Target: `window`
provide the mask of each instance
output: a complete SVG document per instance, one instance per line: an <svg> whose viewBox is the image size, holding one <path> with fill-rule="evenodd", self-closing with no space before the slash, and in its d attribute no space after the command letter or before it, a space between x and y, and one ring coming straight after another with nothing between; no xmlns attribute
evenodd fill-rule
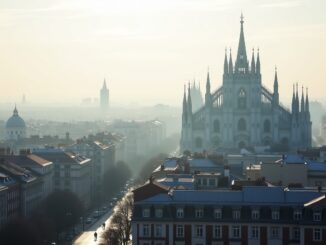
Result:
<svg viewBox="0 0 326 245"><path fill-rule="evenodd" d="M301 220L302 216L302 214L301 210L295 210L293 215L293 219L296 220Z"/></svg>
<svg viewBox="0 0 326 245"><path fill-rule="evenodd" d="M313 221L321 221L321 213L319 212L314 212L313 215Z"/></svg>
<svg viewBox="0 0 326 245"><path fill-rule="evenodd" d="M298 227L293 227L292 234L292 239L295 240L300 240L300 228Z"/></svg>
<svg viewBox="0 0 326 245"><path fill-rule="evenodd" d="M279 220L279 211L277 210L273 210L272 213L272 219L275 220Z"/></svg>
<svg viewBox="0 0 326 245"><path fill-rule="evenodd" d="M238 122L238 131L246 131L246 122L242 117Z"/></svg>
<svg viewBox="0 0 326 245"><path fill-rule="evenodd" d="M202 184L203 186L207 186L207 179L205 178L202 179Z"/></svg>
<svg viewBox="0 0 326 245"><path fill-rule="evenodd" d="M145 237L149 237L150 233L150 229L149 224L143 224L143 236Z"/></svg>
<svg viewBox="0 0 326 245"><path fill-rule="evenodd" d="M185 237L184 236L184 226L182 225L177 225L176 230L176 237L181 238Z"/></svg>
<svg viewBox="0 0 326 245"><path fill-rule="evenodd" d="M313 240L316 241L321 241L321 229L320 228L316 228L314 229L313 230Z"/></svg>
<svg viewBox="0 0 326 245"><path fill-rule="evenodd" d="M238 109L246 109L246 93L244 89L242 89L239 91L238 98Z"/></svg>
<svg viewBox="0 0 326 245"><path fill-rule="evenodd" d="M221 219L222 217L222 210L219 208L214 210L214 215L215 219Z"/></svg>
<svg viewBox="0 0 326 245"><path fill-rule="evenodd" d="M203 209L201 208L197 208L195 211L195 217L198 218L202 218L203 216Z"/></svg>
<svg viewBox="0 0 326 245"><path fill-rule="evenodd" d="M162 225L160 224L156 224L155 227L155 237L162 237Z"/></svg>
<svg viewBox="0 0 326 245"><path fill-rule="evenodd" d="M196 237L203 237L203 226L201 225L196 225L195 228L195 233Z"/></svg>
<svg viewBox="0 0 326 245"><path fill-rule="evenodd" d="M211 178L209 180L209 186L211 186L211 187L216 185L215 179Z"/></svg>
<svg viewBox="0 0 326 245"><path fill-rule="evenodd" d="M213 236L215 238L221 238L222 236L221 230L221 226L219 225L214 225Z"/></svg>
<svg viewBox="0 0 326 245"><path fill-rule="evenodd" d="M270 235L271 239L279 239L280 235L279 233L280 231L279 227L271 227L271 234Z"/></svg>
<svg viewBox="0 0 326 245"><path fill-rule="evenodd" d="M156 210L155 208L155 217L160 218L163 216L163 210L161 208L157 208Z"/></svg>
<svg viewBox="0 0 326 245"><path fill-rule="evenodd" d="M232 214L233 214L232 217L233 215L233 219L238 220L239 220L241 216L240 213L241 215L240 210L234 210Z"/></svg>
<svg viewBox="0 0 326 245"><path fill-rule="evenodd" d="M176 214L177 218L183 218L184 216L184 212L183 208L177 208Z"/></svg>
<svg viewBox="0 0 326 245"><path fill-rule="evenodd" d="M259 210L252 210L251 217L252 215L252 219L257 220L259 219Z"/></svg>
<svg viewBox="0 0 326 245"><path fill-rule="evenodd" d="M258 239L259 237L259 227L258 226L255 226L251 227L251 238L254 239Z"/></svg>
<svg viewBox="0 0 326 245"><path fill-rule="evenodd" d="M232 233L231 231L232 237L233 238L240 238L240 226L232 226L232 231L231 229Z"/></svg>
<svg viewBox="0 0 326 245"><path fill-rule="evenodd" d="M150 209L148 208L143 208L143 217L146 218L150 217Z"/></svg>

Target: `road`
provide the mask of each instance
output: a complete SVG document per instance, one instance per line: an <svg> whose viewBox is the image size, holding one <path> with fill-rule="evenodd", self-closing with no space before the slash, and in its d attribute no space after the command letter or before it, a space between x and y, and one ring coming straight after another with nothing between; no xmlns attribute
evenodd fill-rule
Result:
<svg viewBox="0 0 326 245"><path fill-rule="evenodd" d="M102 238L101 237L102 231L103 233L102 225L105 221L107 227L108 224L109 226L109 220L113 211L113 209L111 209L92 225L83 232L73 243L73 245L84 245L93 244L91 245L99 244ZM97 241L94 241L94 232L96 231L98 235L98 237Z"/></svg>

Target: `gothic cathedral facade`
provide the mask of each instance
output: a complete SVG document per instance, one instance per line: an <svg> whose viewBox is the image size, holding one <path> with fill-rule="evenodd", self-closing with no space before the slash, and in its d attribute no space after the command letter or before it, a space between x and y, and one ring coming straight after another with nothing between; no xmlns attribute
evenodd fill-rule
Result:
<svg viewBox="0 0 326 245"><path fill-rule="evenodd" d="M243 26L243 18L241 15L241 22L239 44L235 63L232 61L231 50L228 58L225 53L224 66L223 82L222 86L215 91L211 93L210 77L208 72L207 76L205 102L203 106L197 110L193 110L190 90L188 87L188 94L184 90L182 119L181 152L187 150L195 152L206 150L210 151L220 147L232 149L253 146L260 146L285 145L291 148L302 148L311 147L311 125L309 107L308 90L305 96L302 88L301 102L299 104L298 85L294 86L292 100L292 110L290 111L279 102L278 79L276 70L275 69L274 87L272 92L262 84L261 77L259 50L256 59L253 51L251 63L247 58Z"/></svg>

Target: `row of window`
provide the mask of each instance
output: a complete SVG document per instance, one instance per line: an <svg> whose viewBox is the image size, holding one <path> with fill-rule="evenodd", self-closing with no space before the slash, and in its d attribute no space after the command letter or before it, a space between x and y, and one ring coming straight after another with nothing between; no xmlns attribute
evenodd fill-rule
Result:
<svg viewBox="0 0 326 245"><path fill-rule="evenodd" d="M237 126L238 131L245 131L247 130L247 126L246 122L244 118L240 118L242 119L239 119ZM271 131L271 123L270 121L266 119L263 124L263 132L266 133L270 133ZM220 131L220 124L218 120L214 120L213 124L213 128L214 132L219 133Z"/></svg>
<svg viewBox="0 0 326 245"><path fill-rule="evenodd" d="M251 212L251 219L255 220L259 220L260 218L260 211L257 209L253 209ZM204 209L202 208L196 208L195 211L195 217L198 218L203 218L204 216ZM302 211L300 210L295 210L293 213L293 219L296 220L301 220L302 218ZM215 209L214 210L214 218L217 219L222 219L222 210L221 208L217 208ZM239 210L233 210L232 213L232 219L237 220L241 219L241 211ZM279 220L280 218L280 214L279 210L272 210L271 216L272 220ZM313 221L317 221L315 222L321 221L322 215L320 211L315 211L313 214ZM177 208L176 211L176 217L179 218L184 218L184 209L182 208ZM155 211L155 217L160 218L163 216L163 209L161 208L156 208ZM143 208L143 217L145 218L149 218L150 216L150 209L148 208Z"/></svg>
<svg viewBox="0 0 326 245"><path fill-rule="evenodd" d="M281 239L282 235L281 236L282 229L278 226L271 226L268 230L268 235L269 239L273 240ZM241 225L232 225L229 229L229 237L235 239L241 239ZM251 226L248 230L248 235L249 239L256 240L260 238L260 226ZM205 226L200 224L198 225L193 225L193 236L197 238L204 238L204 232ZM163 229L163 224L154 224L154 237L160 238L165 236ZM214 225L213 228L213 235L212 233L214 239L222 239L222 225ZM291 231L291 239L299 241L301 234L300 227L293 227ZM185 234L185 230L184 225L176 225L176 238L180 238L180 239L184 238ZM313 228L313 241L322 241L322 230L319 228ZM151 228L150 224L142 224L142 237L150 237L151 232Z"/></svg>

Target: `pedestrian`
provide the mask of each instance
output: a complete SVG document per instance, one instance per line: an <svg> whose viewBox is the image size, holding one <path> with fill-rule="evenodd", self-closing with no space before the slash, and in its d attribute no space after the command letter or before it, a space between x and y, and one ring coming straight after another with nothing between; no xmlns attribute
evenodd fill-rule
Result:
<svg viewBox="0 0 326 245"><path fill-rule="evenodd" d="M94 237L94 241L97 241L97 232L95 230Z"/></svg>

